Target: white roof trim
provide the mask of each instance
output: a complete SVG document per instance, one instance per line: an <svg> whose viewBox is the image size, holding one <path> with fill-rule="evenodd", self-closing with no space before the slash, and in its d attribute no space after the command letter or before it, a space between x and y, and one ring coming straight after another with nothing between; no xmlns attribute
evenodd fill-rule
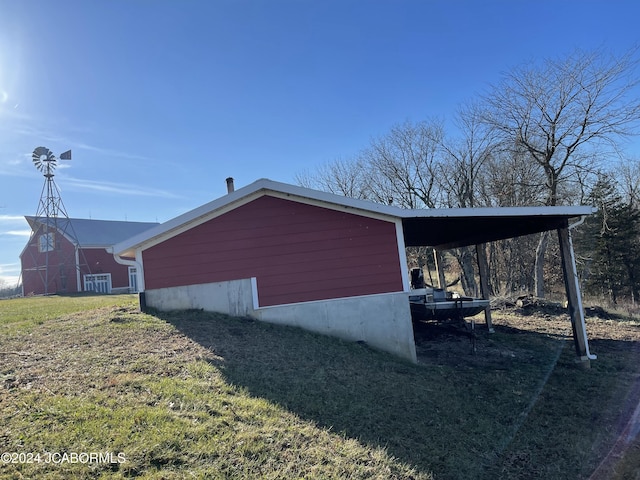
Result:
<svg viewBox="0 0 640 480"><path fill-rule="evenodd" d="M270 192L276 193L279 198L290 196L307 203L315 204L320 203L325 205L329 208L336 207L340 210L354 210L353 213L371 217L388 217L389 221L406 218L481 217L536 216L579 216L591 214L595 211L592 207L586 206L472 208L434 209L406 209L343 196L265 179L259 179L253 183L203 205L117 244L112 248L115 254L128 256L133 255L135 250L143 247L148 248L192 227L207 221Z"/></svg>
<svg viewBox="0 0 640 480"><path fill-rule="evenodd" d="M402 218L440 218L479 217L502 217L525 216L559 216L576 217L595 213L597 209L591 206L521 206L517 207L487 207L465 208L427 209L423 209L403 210Z"/></svg>

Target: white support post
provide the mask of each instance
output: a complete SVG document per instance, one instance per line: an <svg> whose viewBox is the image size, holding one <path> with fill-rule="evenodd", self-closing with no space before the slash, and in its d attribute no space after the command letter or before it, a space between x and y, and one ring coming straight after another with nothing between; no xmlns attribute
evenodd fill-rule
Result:
<svg viewBox="0 0 640 480"><path fill-rule="evenodd" d="M590 360L594 360L598 357L590 353L588 341L583 307L571 235L568 225L558 229L558 234L565 285L567 296L569 313L572 325L574 342L577 355L587 368L590 366Z"/></svg>

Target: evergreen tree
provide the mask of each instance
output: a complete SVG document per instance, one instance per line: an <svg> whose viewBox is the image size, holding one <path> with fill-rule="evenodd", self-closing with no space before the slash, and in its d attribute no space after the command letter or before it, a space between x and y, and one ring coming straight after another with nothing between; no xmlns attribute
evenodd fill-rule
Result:
<svg viewBox="0 0 640 480"><path fill-rule="evenodd" d="M586 219L584 226L576 233L576 246L580 254L580 260L583 265L582 276L585 291L590 294L606 297L615 305L623 297L630 298L633 303L638 297L640 277L640 213L630 204L625 204L612 179L606 176L601 176L594 186L588 198L589 202L598 208L598 212Z"/></svg>

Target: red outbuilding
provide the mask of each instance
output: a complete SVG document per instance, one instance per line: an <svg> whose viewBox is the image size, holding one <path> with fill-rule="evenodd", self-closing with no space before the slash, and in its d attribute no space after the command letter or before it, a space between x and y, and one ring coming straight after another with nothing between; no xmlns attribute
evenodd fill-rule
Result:
<svg viewBox="0 0 640 480"><path fill-rule="evenodd" d="M39 217L27 216L26 219L32 229L32 233L20 256L23 294L27 295L36 294L73 293L87 291L104 293L121 292L138 292L135 267L117 262L113 255L107 252L107 248L125 239L142 232L159 224L155 223L60 218L56 217Z"/></svg>
<svg viewBox="0 0 640 480"><path fill-rule="evenodd" d="M112 250L117 259L136 268L142 303L160 310L199 308L296 326L349 340L362 341L415 362L416 354L408 296L410 291L409 272L405 250L406 246L426 246L443 249L472 245L549 230L557 230L561 238L568 296L578 355L587 362L591 357L586 338L569 232L569 219L593 213L591 207L542 207L431 209L409 210L331 194L297 186L262 179L224 196L115 245Z"/></svg>

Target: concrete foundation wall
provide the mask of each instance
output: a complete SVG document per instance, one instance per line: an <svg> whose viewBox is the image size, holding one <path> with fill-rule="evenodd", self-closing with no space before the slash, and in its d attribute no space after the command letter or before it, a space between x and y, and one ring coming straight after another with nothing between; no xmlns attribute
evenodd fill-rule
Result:
<svg viewBox="0 0 640 480"><path fill-rule="evenodd" d="M234 316L253 316L253 291L251 279L230 281L146 290L145 294L147 306L165 311L174 310L199 309L224 313Z"/></svg>
<svg viewBox="0 0 640 480"><path fill-rule="evenodd" d="M249 279L149 290L145 292L147 306L163 310L179 310L197 308L229 314L235 316L247 316L268 322L298 327L350 341L363 341L371 346L409 360L416 363L415 344L407 294L402 292L306 302L284 305L255 308L255 283Z"/></svg>

